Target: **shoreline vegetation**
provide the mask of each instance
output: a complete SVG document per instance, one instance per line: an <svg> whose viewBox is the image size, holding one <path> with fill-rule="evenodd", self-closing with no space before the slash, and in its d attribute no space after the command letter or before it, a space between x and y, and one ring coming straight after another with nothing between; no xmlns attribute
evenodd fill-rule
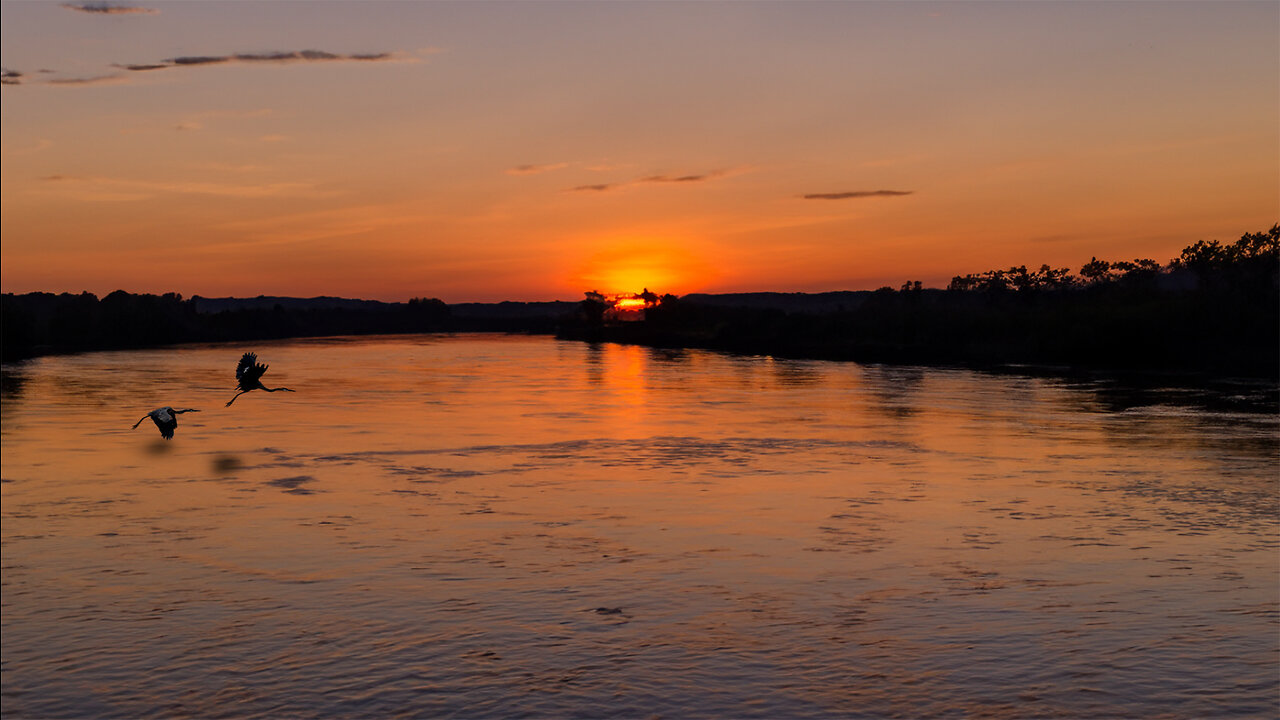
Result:
<svg viewBox="0 0 1280 720"><path fill-rule="evenodd" d="M182 343L252 341L297 337L440 332L510 332L554 335L563 339L637 344L661 348L702 348L748 354L900 364L995 366L1025 365L1077 370L1192 373L1221 376L1280 377L1280 224L1267 231L1246 234L1232 245L1203 240L1184 249L1179 257L1162 264L1151 259L1111 262L1094 258L1074 274L1067 268L1020 266L955 277L946 289L924 288L918 280L873 291L662 296L649 292L611 298L591 290L581 302L522 302L446 304L438 299L416 298L402 304L330 298L208 298L114 292L100 299L92 294L3 294L3 359L7 362L53 353L150 347Z"/></svg>

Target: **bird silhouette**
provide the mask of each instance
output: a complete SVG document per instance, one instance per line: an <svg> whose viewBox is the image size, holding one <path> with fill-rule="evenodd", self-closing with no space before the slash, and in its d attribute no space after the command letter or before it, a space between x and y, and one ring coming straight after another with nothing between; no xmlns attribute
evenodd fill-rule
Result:
<svg viewBox="0 0 1280 720"><path fill-rule="evenodd" d="M267 369L267 365L257 363L257 357L255 353L245 353L239 361L236 371L236 377L238 382L239 392L226 404L227 408L241 395L253 390L263 390L269 392L284 391L295 392L288 388L268 388L261 383L260 379Z"/></svg>
<svg viewBox="0 0 1280 720"><path fill-rule="evenodd" d="M186 409L176 410L171 407L162 407L156 409L139 419L132 429L136 429L146 418L151 418L154 422L165 440L171 439L178 424L176 415L188 412L199 412L199 409Z"/></svg>

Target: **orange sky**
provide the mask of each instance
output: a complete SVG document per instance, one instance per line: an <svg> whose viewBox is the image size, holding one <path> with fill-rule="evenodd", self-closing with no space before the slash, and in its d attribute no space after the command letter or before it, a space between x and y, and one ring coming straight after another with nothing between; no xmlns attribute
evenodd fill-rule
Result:
<svg viewBox="0 0 1280 720"><path fill-rule="evenodd" d="M1079 266L1091 257L1168 259L1196 239L1234 239L1280 220L1280 3L576 3L314 2L93 4L2 1L3 94L0 279L4 291L180 292L186 295L335 295L393 300L426 295L448 301L578 299L583 290L689 292L865 290L914 278L938 287L954 275L1016 264Z"/></svg>

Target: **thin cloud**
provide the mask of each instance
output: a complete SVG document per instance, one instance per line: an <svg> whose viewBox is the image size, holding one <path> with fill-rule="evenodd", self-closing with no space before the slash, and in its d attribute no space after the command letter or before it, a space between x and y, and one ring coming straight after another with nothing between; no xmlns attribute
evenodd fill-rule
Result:
<svg viewBox="0 0 1280 720"><path fill-rule="evenodd" d="M635 182L646 183L685 183L700 182L717 177L719 173L711 174L675 176L656 175L643 178Z"/></svg>
<svg viewBox="0 0 1280 720"><path fill-rule="evenodd" d="M78 86L112 84L121 84L128 81L124 76L116 74L117 75L110 75L76 78L62 78L50 79L44 84L62 86Z"/></svg>
<svg viewBox="0 0 1280 720"><path fill-rule="evenodd" d="M218 64L228 62L231 58L228 56L184 56L169 59L165 61L171 66L184 66L199 65Z"/></svg>
<svg viewBox="0 0 1280 720"><path fill-rule="evenodd" d="M0 69L0 84L9 85L18 85L22 84L23 73L5 68L6 69Z"/></svg>
<svg viewBox="0 0 1280 720"><path fill-rule="evenodd" d="M520 165L507 170L506 173L510 175L534 175L561 169L568 167L570 163L564 162L537 165L531 164Z"/></svg>
<svg viewBox="0 0 1280 720"><path fill-rule="evenodd" d="M340 61L373 62L393 59L393 55L387 52L375 53L362 53L343 55L315 50L304 50L302 51L282 51L263 53L241 53L230 56L230 60L245 62L272 62L283 63L305 61Z"/></svg>
<svg viewBox="0 0 1280 720"><path fill-rule="evenodd" d="M319 50L309 49L298 51L272 51L257 53L241 53L226 55L214 55L180 56L149 63L117 64L116 67L134 72L144 72L179 67L195 67L233 63L256 64L274 63L278 64L320 62L382 62L399 60L398 56L388 52L341 54Z"/></svg>
<svg viewBox="0 0 1280 720"><path fill-rule="evenodd" d="M125 65L117 64L113 66L118 68L136 72L161 69L172 67L168 64L127 64Z"/></svg>
<svg viewBox="0 0 1280 720"><path fill-rule="evenodd" d="M75 11L93 14L114 15L139 14L158 14L159 10L151 8L133 6L115 5L107 3L63 3L60 7Z"/></svg>
<svg viewBox="0 0 1280 720"><path fill-rule="evenodd" d="M678 175L652 175L639 178L631 181L618 183L582 185L568 189L569 192L586 192L590 191L599 192L611 191L631 186L645 184L695 184L725 177L731 173L721 170L702 174Z"/></svg>
<svg viewBox="0 0 1280 720"><path fill-rule="evenodd" d="M876 197L893 197L911 195L915 191L877 190L875 191L856 191L829 193L816 193L803 195L802 198L808 200L834 200L857 199Z"/></svg>

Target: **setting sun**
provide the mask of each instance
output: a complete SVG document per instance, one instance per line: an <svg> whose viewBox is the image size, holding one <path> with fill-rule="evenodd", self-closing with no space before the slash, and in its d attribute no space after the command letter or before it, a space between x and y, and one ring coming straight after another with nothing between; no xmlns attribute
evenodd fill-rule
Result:
<svg viewBox="0 0 1280 720"><path fill-rule="evenodd" d="M623 310L631 310L644 308L647 303L643 298L637 297L624 297L619 299L614 303L614 307Z"/></svg>

